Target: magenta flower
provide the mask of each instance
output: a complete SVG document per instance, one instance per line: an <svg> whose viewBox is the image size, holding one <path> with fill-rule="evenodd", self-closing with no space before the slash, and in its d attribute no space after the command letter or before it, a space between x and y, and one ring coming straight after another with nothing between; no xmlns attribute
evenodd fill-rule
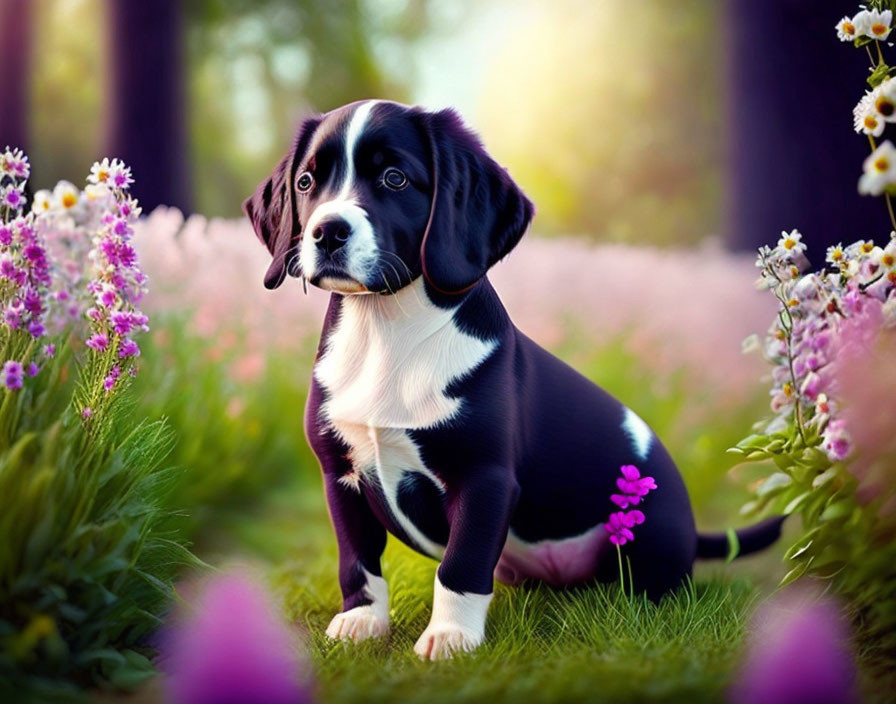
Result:
<svg viewBox="0 0 896 704"><path fill-rule="evenodd" d="M86 340L86 345L95 351L102 352L107 348L109 342L107 334L102 333L96 333Z"/></svg>
<svg viewBox="0 0 896 704"><path fill-rule="evenodd" d="M136 357L140 355L140 349L136 342L130 339L127 338L123 339L119 348L119 358Z"/></svg>
<svg viewBox="0 0 896 704"><path fill-rule="evenodd" d="M608 521L605 525L610 540L613 544L620 546L634 540L634 535L631 529L635 526L643 523L645 519L643 512L636 510L626 512L621 511L611 514Z"/></svg>
<svg viewBox="0 0 896 704"><path fill-rule="evenodd" d="M623 494L612 494L610 498L617 506L624 509L630 505L638 505L643 497L657 486L653 477L641 477L639 470L633 465L622 465L621 470L623 476L617 479L617 486Z"/></svg>
<svg viewBox="0 0 896 704"><path fill-rule="evenodd" d="M658 488L653 477L641 477L640 471L633 465L623 465L620 469L622 476L617 479L617 487L624 493L611 495L611 501L624 510L631 505L638 505L642 499L652 490ZM634 539L633 527L642 524L645 520L645 514L638 509L628 511L619 511L611 514L605 526L610 540L614 545L621 546Z"/></svg>
<svg viewBox="0 0 896 704"><path fill-rule="evenodd" d="M762 607L755 617L747 657L728 699L734 704L791 704L799 702L850 704L858 701L855 688L855 664L850 650L846 628L834 602L815 602L803 595L799 598L787 592Z"/></svg>
<svg viewBox="0 0 896 704"><path fill-rule="evenodd" d="M121 369L118 365L114 365L110 370L104 381L104 388L106 392L110 392L114 387L121 373Z"/></svg>
<svg viewBox="0 0 896 704"><path fill-rule="evenodd" d="M32 377L36 376L40 372L40 367L36 363L32 361L28 365L25 371L27 376Z"/></svg>
<svg viewBox="0 0 896 704"><path fill-rule="evenodd" d="M5 387L10 390L14 390L21 389L23 385L23 377L24 371L22 365L17 361L13 360L9 360L4 363L2 370L2 381Z"/></svg>
<svg viewBox="0 0 896 704"><path fill-rule="evenodd" d="M89 419L92 415L92 409L88 406L89 407L84 407L84 408L81 413L82 418L85 419Z"/></svg>
<svg viewBox="0 0 896 704"><path fill-rule="evenodd" d="M54 358L56 350L55 344L50 343L46 345L43 350L44 354L47 358Z"/></svg>
<svg viewBox="0 0 896 704"><path fill-rule="evenodd" d="M200 595L191 619L171 625L162 638L162 669L168 674L166 686L172 704L220 704L224 702L239 702L243 704L307 704L313 701L304 678L304 665L292 633L276 611L262 587L242 575L224 575L210 580Z"/></svg>

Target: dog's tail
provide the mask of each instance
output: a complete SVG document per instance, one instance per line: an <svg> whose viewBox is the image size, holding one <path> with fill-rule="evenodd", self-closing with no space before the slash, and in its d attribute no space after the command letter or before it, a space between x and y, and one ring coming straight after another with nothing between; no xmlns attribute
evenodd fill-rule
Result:
<svg viewBox="0 0 896 704"><path fill-rule="evenodd" d="M726 533L698 534L697 557L702 558L726 558L730 559L762 550L776 541L781 536L781 526L787 516L777 516L765 520L752 526L736 531L730 531Z"/></svg>

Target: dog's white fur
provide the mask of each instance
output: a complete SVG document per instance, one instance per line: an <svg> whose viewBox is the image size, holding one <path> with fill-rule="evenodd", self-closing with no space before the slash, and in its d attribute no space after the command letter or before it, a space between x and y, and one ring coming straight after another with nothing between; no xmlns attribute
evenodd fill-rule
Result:
<svg viewBox="0 0 896 704"><path fill-rule="evenodd" d="M366 570L363 570L366 580L364 592L371 604L356 607L336 615L331 621L326 630L327 636L334 639L350 639L358 641L373 637L379 637L387 635L389 631L389 606L388 587L385 579L374 575Z"/></svg>
<svg viewBox="0 0 896 704"><path fill-rule="evenodd" d="M632 409L626 407L625 412L625 416L622 423L622 427L629 437L636 455L642 460L646 460L649 454L654 435L652 431L645 421L638 416Z"/></svg>
<svg viewBox="0 0 896 704"><path fill-rule="evenodd" d="M424 465L418 448L406 430L436 427L462 412L462 401L444 394L448 384L471 373L493 353L498 342L480 340L461 331L453 321L453 310L436 307L426 296L422 279L418 279L392 296L344 296L339 318L314 369L314 377L327 393L327 400L320 409L324 422L332 427L349 448L352 470L341 483L356 487L359 481L372 481L380 486L392 513L403 530L423 551L440 560L446 547L427 538L401 510L398 503L398 485L408 471L421 474L443 491L443 482ZM445 589L437 580L432 619L415 651L428 658L448 657L454 649L470 650L484 638L485 613L492 595L460 595ZM353 616L337 615L328 631L353 637L355 621L371 617L357 607ZM343 617L350 619L340 632L337 620ZM368 632L362 624L355 629L366 638Z"/></svg>
<svg viewBox="0 0 896 704"><path fill-rule="evenodd" d="M354 281L328 277L320 282L321 287L344 293L363 293L363 286L378 258L378 251L372 227L365 210L359 206L353 192L355 176L354 159L355 148L372 110L378 101L372 100L360 104L353 113L346 131L345 144L345 177L336 197L317 206L306 223L300 251L300 262L304 277L314 279L318 268L319 251L313 236L314 231L326 216L338 216L345 220L351 228L351 235L345 245L346 250L345 271Z"/></svg>
<svg viewBox="0 0 896 704"><path fill-rule="evenodd" d="M443 585L436 573L434 589L433 608L429 624L417 641L414 647L415 652L421 657L433 660L449 657L455 652L462 651L470 652L483 642L485 635L485 627L487 612L494 594L487 595L454 592Z"/></svg>
<svg viewBox="0 0 896 704"><path fill-rule="evenodd" d="M498 343L483 341L459 331L453 320L453 311L435 306L427 298L420 278L392 296L344 296L337 325L328 338L325 350L314 370L315 379L327 391L328 399L320 408L324 421L335 429L340 439L348 445L354 474L380 485L393 515L407 535L428 554L439 560L445 548L426 537L398 507L398 485L407 471L417 472L443 490L442 482L424 464L418 448L406 430L430 428L450 420L461 410L461 401L444 393L448 384L475 370L493 351Z"/></svg>

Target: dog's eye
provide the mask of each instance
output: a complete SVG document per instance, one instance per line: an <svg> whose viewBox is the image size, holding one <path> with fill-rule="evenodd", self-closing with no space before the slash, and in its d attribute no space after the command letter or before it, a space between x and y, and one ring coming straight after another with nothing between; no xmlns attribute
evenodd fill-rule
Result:
<svg viewBox="0 0 896 704"><path fill-rule="evenodd" d="M310 172L305 171L296 178L296 189L301 193L306 193L310 190L314 183L314 179Z"/></svg>
<svg viewBox="0 0 896 704"><path fill-rule="evenodd" d="M395 190L400 190L406 186L408 182L406 175L400 170L391 166L383 172L382 181L388 188Z"/></svg>

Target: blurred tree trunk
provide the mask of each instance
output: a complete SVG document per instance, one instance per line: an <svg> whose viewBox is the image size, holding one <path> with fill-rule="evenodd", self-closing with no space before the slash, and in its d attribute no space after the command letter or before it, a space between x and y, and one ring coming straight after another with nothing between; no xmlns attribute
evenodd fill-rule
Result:
<svg viewBox="0 0 896 704"><path fill-rule="evenodd" d="M192 193L189 177L189 149L185 96L184 35L180 0L107 0L110 59L110 103L107 145L108 156L122 158L133 170L135 180L134 191L146 213L159 204L177 206L186 213L191 211Z"/></svg>
<svg viewBox="0 0 896 704"><path fill-rule="evenodd" d="M865 136L852 131L852 109L868 87L865 81L870 63L866 51L838 41L834 26L845 13L857 11L857 5L835 0L725 0L728 102L729 176L726 232L729 244L736 249L753 249L762 244L775 244L782 230L799 229L809 245L808 254L815 265L823 263L826 246L870 236L882 241L891 230L884 200L857 195L857 183L870 146Z"/></svg>
<svg viewBox="0 0 896 704"><path fill-rule="evenodd" d="M7 146L21 148L27 152L28 146L29 70L31 61L32 25L32 0L0 0L0 150Z"/></svg>

